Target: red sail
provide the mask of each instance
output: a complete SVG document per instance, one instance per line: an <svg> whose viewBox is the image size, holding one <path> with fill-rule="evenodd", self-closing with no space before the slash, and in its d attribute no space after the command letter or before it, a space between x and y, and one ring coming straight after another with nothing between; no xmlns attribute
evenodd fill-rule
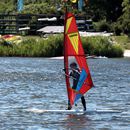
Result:
<svg viewBox="0 0 130 130"><path fill-rule="evenodd" d="M64 32L64 66L66 70L66 83L68 95L68 100L69 100L71 105L72 105L84 94L93 86L93 84L90 73L85 56L81 41L79 33L77 27L75 18L73 14L68 12L69 13L66 13L65 21ZM69 75L69 66L72 61L75 61L78 65L78 66L81 71L83 70L83 76L81 76L81 79L84 78L83 83L79 82L78 89L75 91L76 90L72 89L71 80L68 75Z"/></svg>

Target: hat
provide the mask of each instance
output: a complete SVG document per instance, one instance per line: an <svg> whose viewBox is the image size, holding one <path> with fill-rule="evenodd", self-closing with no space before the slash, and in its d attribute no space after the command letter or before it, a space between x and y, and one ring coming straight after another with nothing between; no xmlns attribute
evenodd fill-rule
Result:
<svg viewBox="0 0 130 130"><path fill-rule="evenodd" d="M70 65L70 67L77 67L77 63L76 62L72 62Z"/></svg>

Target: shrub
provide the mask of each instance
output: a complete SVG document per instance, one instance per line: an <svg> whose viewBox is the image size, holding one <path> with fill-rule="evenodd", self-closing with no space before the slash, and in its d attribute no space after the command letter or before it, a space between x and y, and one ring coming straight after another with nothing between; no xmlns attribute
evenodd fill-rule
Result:
<svg viewBox="0 0 130 130"><path fill-rule="evenodd" d="M120 45L116 44L114 44L110 42L108 37L102 37L98 36L100 37L94 37L82 38L83 46L86 54L93 55L101 56L114 57L122 57L123 55L123 50Z"/></svg>
<svg viewBox="0 0 130 130"><path fill-rule="evenodd" d="M111 29L111 25L110 24L105 21L107 20L103 20L101 21L100 21L94 24L94 27L96 31L105 31L109 32L113 29Z"/></svg>
<svg viewBox="0 0 130 130"><path fill-rule="evenodd" d="M0 46L0 56L11 56L34 57L48 57L59 56L63 55L63 36L59 35L55 36L51 36L47 38L49 39L45 39L38 37L26 37L22 38L25 39L18 45L13 45L13 47L5 46ZM107 37L86 37L88 38L83 37L82 39L83 47L85 51L86 54L101 56L115 57L119 57L123 55L123 51L122 49L119 45L113 44L111 43Z"/></svg>

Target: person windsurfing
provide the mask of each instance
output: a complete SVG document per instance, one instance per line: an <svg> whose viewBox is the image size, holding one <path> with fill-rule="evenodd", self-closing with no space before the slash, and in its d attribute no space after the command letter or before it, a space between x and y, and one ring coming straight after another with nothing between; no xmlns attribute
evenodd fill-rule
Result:
<svg viewBox="0 0 130 130"><path fill-rule="evenodd" d="M73 79L73 82L72 89L76 90L77 85L79 80L80 75L80 71L79 68L78 68L76 63L74 62L73 61L70 65L71 73L70 71L69 77ZM81 100L84 110L85 112L86 110L86 102L84 97L82 94ZM68 101L68 106L67 110L71 110L72 108L72 107L70 103L70 101Z"/></svg>
<svg viewBox="0 0 130 130"><path fill-rule="evenodd" d="M76 22L75 16L70 12L67 12L67 7L66 9L64 29L64 44L63 42L64 48L64 59L65 77L66 85L68 100L69 100L68 105L68 109L71 109L74 104L80 99L81 99L84 109L85 111L86 109L86 104L85 100L83 96L87 91L93 87L93 83L87 62L82 44L78 29ZM71 63L70 61L71 59L69 58L73 58L73 61L76 63ZM72 73L69 72L71 71ZM76 74L76 79L75 77ZM72 81L72 85L71 82L71 81ZM71 79L73 80L69 80ZM78 71L75 71L76 70Z"/></svg>

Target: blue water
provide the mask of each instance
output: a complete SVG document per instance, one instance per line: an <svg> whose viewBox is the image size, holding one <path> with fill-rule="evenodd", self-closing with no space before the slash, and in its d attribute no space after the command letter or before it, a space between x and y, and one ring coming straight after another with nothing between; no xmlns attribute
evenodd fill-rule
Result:
<svg viewBox="0 0 130 130"><path fill-rule="evenodd" d="M88 62L92 76L95 85L85 96L87 104L87 109L88 113L84 115L69 114L61 113L43 113L41 114L33 112L25 111L35 108L42 110L43 109L60 109L64 110L67 105L67 96L65 84L64 76L61 70L63 67L63 60L61 59L33 58L0 58L0 130L130 130L130 59L126 58L118 59L89 59ZM83 109L80 101L75 109ZM95 112L98 110L99 112Z"/></svg>

